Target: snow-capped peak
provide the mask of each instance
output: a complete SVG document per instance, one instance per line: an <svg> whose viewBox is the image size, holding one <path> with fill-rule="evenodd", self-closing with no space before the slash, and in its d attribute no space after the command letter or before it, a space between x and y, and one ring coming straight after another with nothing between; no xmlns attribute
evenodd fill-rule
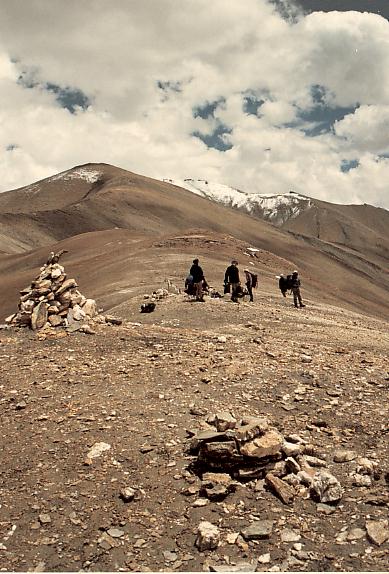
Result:
<svg viewBox="0 0 389 574"><path fill-rule="evenodd" d="M87 181L89 183L94 183L98 180L101 175L101 172L94 169L89 168L85 167L80 167L78 168L69 170L62 172L57 175L50 178L53 181L62 180L69 181L67 180L79 179Z"/></svg>
<svg viewBox="0 0 389 574"><path fill-rule="evenodd" d="M183 179L185 180L173 179L164 179L164 181L188 190L196 194L231 207L243 209L249 213L255 215L259 215L277 225L281 225L289 219L297 217L301 213L313 205L309 198L292 191L287 193L273 194L248 193L222 184L216 184L205 180Z"/></svg>

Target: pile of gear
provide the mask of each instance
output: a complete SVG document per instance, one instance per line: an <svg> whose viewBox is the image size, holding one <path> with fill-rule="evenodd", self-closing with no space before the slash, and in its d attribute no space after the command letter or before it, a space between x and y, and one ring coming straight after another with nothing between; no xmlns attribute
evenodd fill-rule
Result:
<svg viewBox="0 0 389 574"><path fill-rule="evenodd" d="M63 250L57 253L51 252L46 264L40 268L40 273L31 283L31 285L19 291L21 296L18 305L18 311L5 319L6 323L13 326L25 326L37 331L43 328L54 328L61 327L65 328L70 332L78 330L88 331L87 321L97 316L98 312L95 300L86 298L79 290L75 278L68 278L63 266L59 264L59 258L67 251Z"/></svg>

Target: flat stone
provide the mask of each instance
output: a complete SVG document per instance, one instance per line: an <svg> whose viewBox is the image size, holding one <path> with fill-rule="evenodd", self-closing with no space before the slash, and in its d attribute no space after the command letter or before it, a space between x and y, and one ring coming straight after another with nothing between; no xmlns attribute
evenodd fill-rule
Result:
<svg viewBox="0 0 389 574"><path fill-rule="evenodd" d="M257 559L260 564L269 564L271 561L271 557L270 553L266 553L259 556L258 555L258 559Z"/></svg>
<svg viewBox="0 0 389 574"><path fill-rule="evenodd" d="M229 564L221 565L209 565L209 570L212 572L255 572L257 565L257 561L251 562L246 562L240 561L233 565Z"/></svg>
<svg viewBox="0 0 389 574"><path fill-rule="evenodd" d="M244 419L245 422L248 421L247 423L237 428L235 432L235 439L239 442L246 442L262 435L268 430L269 426L268 420L264 417L254 417L256 418Z"/></svg>
<svg viewBox="0 0 389 574"><path fill-rule="evenodd" d="M120 538L124 536L124 531L116 528L112 528L107 531L108 535L112 537L113 538Z"/></svg>
<svg viewBox="0 0 389 574"><path fill-rule="evenodd" d="M372 521L366 521L366 529L368 537L374 544L380 546L389 539L389 533L388 522L387 518L382 520Z"/></svg>
<svg viewBox="0 0 389 574"><path fill-rule="evenodd" d="M34 309L31 316L31 328L34 330L38 330L46 324L48 316L48 310L47 312L48 307L45 302L41 301Z"/></svg>
<svg viewBox="0 0 389 574"><path fill-rule="evenodd" d="M122 320L122 319L115 317L111 315L106 315L105 318L105 322L110 324L117 325L121 325L123 321Z"/></svg>
<svg viewBox="0 0 389 574"><path fill-rule="evenodd" d="M205 495L209 500L214 501L220 501L224 499L229 493L235 491L235 485L232 481L230 475L223 473L212 473L204 473L202 480L201 490L201 494Z"/></svg>
<svg viewBox="0 0 389 574"><path fill-rule="evenodd" d="M95 317L97 314L97 305L95 300L91 299L86 299L84 303L82 304L81 305L82 309L85 314L86 315L91 318Z"/></svg>
<svg viewBox="0 0 389 574"><path fill-rule="evenodd" d="M298 542L301 538L300 532L296 530L290 529L285 529L281 531L281 541L284 542L291 543Z"/></svg>
<svg viewBox="0 0 389 574"><path fill-rule="evenodd" d="M219 484L212 487L208 487L203 490L203 492L211 502L218 502L224 499L231 492L228 487L227 487L223 485Z"/></svg>
<svg viewBox="0 0 389 574"><path fill-rule="evenodd" d="M336 509L332 506L322 503L318 503L316 507L317 512L321 514L330 515L334 513Z"/></svg>
<svg viewBox="0 0 389 574"><path fill-rule="evenodd" d="M265 482L270 488L280 499L284 504L292 504L295 494L294 489L284 481L270 473L268 473L265 478Z"/></svg>
<svg viewBox="0 0 389 574"><path fill-rule="evenodd" d="M76 321L82 321L85 319L86 315L85 313L78 304L77 304L73 306L73 319Z"/></svg>
<svg viewBox="0 0 389 574"><path fill-rule="evenodd" d="M110 449L111 449L111 445L107 443L103 442L98 442L93 445L87 454L87 458L90 459L96 458L101 456L104 452Z"/></svg>
<svg viewBox="0 0 389 574"><path fill-rule="evenodd" d="M82 325L81 325L80 329L79 329L82 333L90 335L95 335L96 333L96 331L91 328L88 324L84 324Z"/></svg>
<svg viewBox="0 0 389 574"><path fill-rule="evenodd" d="M228 412L227 411L223 411L215 414L215 425L218 432L223 432L229 429L234 429L237 423L236 419Z"/></svg>
<svg viewBox="0 0 389 574"><path fill-rule="evenodd" d="M269 456L273 456L279 453L283 442L283 438L281 434L274 430L271 430L266 432L263 436L255 438L251 441L244 444L240 447L240 453L245 456L256 458L261 458Z"/></svg>
<svg viewBox="0 0 389 574"><path fill-rule="evenodd" d="M209 499L207 498L197 498L192 504L193 507L203 507L208 505L209 503Z"/></svg>
<svg viewBox="0 0 389 574"><path fill-rule="evenodd" d="M351 541L356 540L358 540L365 537L366 533L367 532L363 529L359 528L354 528L349 531L347 535L347 540Z"/></svg>
<svg viewBox="0 0 389 574"><path fill-rule="evenodd" d="M75 279L66 279L62 284L56 291L56 296L58 296L62 294L69 289L78 287L77 283L76 283Z"/></svg>
<svg viewBox="0 0 389 574"><path fill-rule="evenodd" d="M191 440L190 447L190 451L195 455L201 444L207 442L222 442L228 440L227 434L223 432L219 432L211 430L207 430L197 433Z"/></svg>
<svg viewBox="0 0 389 574"><path fill-rule="evenodd" d="M353 460L357 457L357 453L354 451L343 449L339 449L334 452L333 458L334 462L338 463L342 463L349 462Z"/></svg>
<svg viewBox="0 0 389 574"><path fill-rule="evenodd" d="M39 515L39 520L41 523L42 524L48 524L52 522L51 519L50 515L46 513L44 513Z"/></svg>
<svg viewBox="0 0 389 574"><path fill-rule="evenodd" d="M230 441L228 442L211 442L203 443L200 448L199 460L213 460L219 462L236 460L238 457L238 453L234 442Z"/></svg>
<svg viewBox="0 0 389 574"><path fill-rule="evenodd" d="M231 484L232 480L230 475L225 473L216 473L208 472L203 474L202 481L202 485L206 487L211 487L220 484L224 486L228 486Z"/></svg>
<svg viewBox="0 0 389 574"><path fill-rule="evenodd" d="M282 445L282 452L288 457L295 457L301 454L303 450L303 449L302 445L293 443L286 441L284 441Z"/></svg>
<svg viewBox="0 0 389 574"><path fill-rule="evenodd" d="M210 550L217 548L220 540L220 532L218 528L210 522L206 521L202 521L198 526L197 536L195 542L196 547L201 551Z"/></svg>
<svg viewBox="0 0 389 574"><path fill-rule="evenodd" d="M163 553L162 553L166 562L174 562L177 558L178 556L176 552L168 551L163 551Z"/></svg>
<svg viewBox="0 0 389 574"><path fill-rule="evenodd" d="M355 473L351 473L352 480L352 484L355 486L360 487L370 487L372 484L372 478L368 475L356 473L354 472Z"/></svg>
<svg viewBox="0 0 389 574"><path fill-rule="evenodd" d="M103 532L103 533L98 540L99 545L105 550L109 550L114 547L118 545L118 542L106 532Z"/></svg>
<svg viewBox="0 0 389 574"><path fill-rule="evenodd" d="M63 322L61 317L60 317L56 314L51 314L53 315L49 315L48 320L51 326L56 327L56 326L60 326L62 323ZM50 307L49 310L50 312Z"/></svg>
<svg viewBox="0 0 389 574"><path fill-rule="evenodd" d="M249 526L240 531L245 540L249 540L268 539L272 533L273 525L273 521L269 520L260 520L262 521L257 521L253 523Z"/></svg>
<svg viewBox="0 0 389 574"><path fill-rule="evenodd" d="M312 467L325 467L327 466L327 462L324 460L315 456L308 455L304 455L304 460Z"/></svg>

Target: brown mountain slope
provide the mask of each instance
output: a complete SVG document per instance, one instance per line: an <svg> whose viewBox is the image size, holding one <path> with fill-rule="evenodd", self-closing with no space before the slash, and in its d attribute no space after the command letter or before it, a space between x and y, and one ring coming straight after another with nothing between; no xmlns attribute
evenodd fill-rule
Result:
<svg viewBox="0 0 389 574"><path fill-rule="evenodd" d="M231 232L252 242L260 236L268 244L281 233L266 223L259 223L230 209L217 205L175 186L102 164L89 164L67 171L63 175L45 179L31 186L0 194L0 250L15 253L38 247L82 233L119 227L151 235L183 231L195 227L221 232Z"/></svg>
<svg viewBox="0 0 389 574"><path fill-rule="evenodd" d="M282 225L283 229L303 235L309 236L352 249L379 263L386 264L389 258L389 211L367 205L346 205L332 204L316 200L312 200L310 208L302 212L295 218L289 219Z"/></svg>
<svg viewBox="0 0 389 574"><path fill-rule="evenodd" d="M70 252L62 258L69 277L75 277L83 293L96 299L99 306L108 309L135 298L140 305L144 293L148 293L164 285L168 277L181 288L193 258L198 255L209 283L222 292L224 270L232 257L237 258L242 270L246 265L259 274L260 284L255 297L260 301L279 294L276 274L283 270L292 270L298 262L302 278L304 299L310 309L318 301L389 319L389 302L386 296L389 283L379 271L366 265L364 261L356 260L349 264L343 259L344 251L323 253L315 244L281 235L282 240L274 244L272 251L264 250L259 241L252 243L238 239L230 235L197 230L184 234L174 234L151 237L123 229L115 229L103 231L86 233L66 239L50 247L54 250L66 249ZM48 248L44 247L27 253L14 255L0 255L0 276L2 280L2 297L0 301L0 317L4 318L15 311L20 289L28 285L46 259ZM258 248L257 252L250 255L249 247Z"/></svg>
<svg viewBox="0 0 389 574"><path fill-rule="evenodd" d="M201 256L207 277L220 289L225 267L232 257L237 257L242 266L252 263L261 276L261 288L270 292L277 289L275 275L297 267L301 272L305 294L312 300L318 299L370 314L389 317L387 262L376 261L361 253L321 240L292 234L240 212L214 203L175 186L101 164L88 164L25 188L0 195L0 250L9 253L0 255L0 272L2 279L2 294L0 312L3 317L15 309L19 289L29 282L51 249L68 249L69 272L81 282L83 291L108 308L144 291L146 286L158 287L169 276L181 285L194 255ZM250 246L260 250L251 258L247 250Z"/></svg>

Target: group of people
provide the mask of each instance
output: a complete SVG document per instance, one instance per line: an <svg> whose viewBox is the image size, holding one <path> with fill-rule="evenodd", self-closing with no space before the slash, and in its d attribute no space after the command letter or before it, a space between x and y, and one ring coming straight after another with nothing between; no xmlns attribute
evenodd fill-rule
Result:
<svg viewBox="0 0 389 574"><path fill-rule="evenodd" d="M224 294L230 293L232 302L237 302L239 298L248 294L250 303L254 301L253 294L253 289L257 287L257 275L253 273L247 268L243 270L245 275L245 290L241 284L240 275L238 265L238 261L234 259L225 271L224 284ZM208 289L208 285L198 259L194 259L185 283L185 291L189 294L194 296L196 301L204 302L204 291ZM288 289L293 293L294 303L295 307L305 307L302 301L300 290L301 283L296 269L291 275L285 276L281 274L279 281L279 287L283 296L286 297Z"/></svg>

